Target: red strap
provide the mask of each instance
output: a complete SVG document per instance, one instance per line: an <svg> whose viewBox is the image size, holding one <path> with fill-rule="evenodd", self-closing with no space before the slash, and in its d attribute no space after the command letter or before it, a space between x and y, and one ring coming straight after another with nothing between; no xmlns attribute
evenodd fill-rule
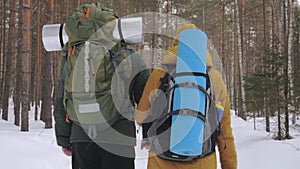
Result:
<svg viewBox="0 0 300 169"><path fill-rule="evenodd" d="M76 46L74 46L70 48L68 52L68 56L73 55L75 54Z"/></svg>
<svg viewBox="0 0 300 169"><path fill-rule="evenodd" d="M64 120L68 123L70 123L69 117L67 113L66 115L66 119Z"/></svg>
<svg viewBox="0 0 300 169"><path fill-rule="evenodd" d="M75 54L76 46L73 46L72 55L74 55Z"/></svg>
<svg viewBox="0 0 300 169"><path fill-rule="evenodd" d="M69 58L72 53L72 48L73 47L69 48L68 52L68 56Z"/></svg>
<svg viewBox="0 0 300 169"><path fill-rule="evenodd" d="M85 14L83 16L79 18L80 23L81 22L85 19L92 19L91 13L97 9L95 8L90 9L92 8L83 8L82 14L83 13Z"/></svg>
<svg viewBox="0 0 300 169"><path fill-rule="evenodd" d="M90 8L84 8L85 16L85 18L91 18L91 14L90 16L91 11Z"/></svg>

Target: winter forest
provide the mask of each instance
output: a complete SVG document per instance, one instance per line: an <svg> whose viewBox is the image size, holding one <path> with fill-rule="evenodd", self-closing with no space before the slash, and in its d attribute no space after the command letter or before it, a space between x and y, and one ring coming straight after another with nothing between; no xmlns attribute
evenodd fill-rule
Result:
<svg viewBox="0 0 300 169"><path fill-rule="evenodd" d="M119 17L137 13L150 12L158 12L170 14L186 19L205 32L219 54L223 67L231 102L231 109L235 111L237 116L245 120L253 119L255 129L255 119L263 117L266 131L272 133L274 139L282 140L291 138L289 131L291 125L300 127L296 122L300 110L300 3L296 0L188 0L184 1L170 0L147 1L143 0L101 0L106 6L113 9ZM87 0L2 0L0 5L1 9L0 23L0 97L1 118L7 121L9 117L14 117L14 123L22 131L29 131L29 110L34 111L36 121L43 120L45 128L52 128L54 123L52 119L52 108L55 101L59 79L57 69L60 56L60 52L46 52L42 44L41 30L44 24L64 23L68 15L74 11L80 4L90 2L99 2ZM144 49L146 45L154 47L159 45L162 49L167 50L172 43L172 39L165 38L162 44L159 44L158 37L150 34L145 37L144 45L134 46L138 51ZM176 28L170 26L171 21L167 19L163 22L169 30L175 32ZM270 117L277 120L276 129L270 127ZM10 113L8 109L11 98L13 101L14 111ZM154 62L156 58L151 58L149 62ZM14 112L14 116L8 114Z"/></svg>

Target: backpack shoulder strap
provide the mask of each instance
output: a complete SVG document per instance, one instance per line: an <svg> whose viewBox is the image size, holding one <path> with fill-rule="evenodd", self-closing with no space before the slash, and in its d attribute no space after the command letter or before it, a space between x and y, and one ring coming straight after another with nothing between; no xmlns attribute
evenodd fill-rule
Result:
<svg viewBox="0 0 300 169"><path fill-rule="evenodd" d="M62 58L60 59L63 59L63 63L64 62L62 66L61 77L58 90L58 98L63 98L64 92L64 84L66 75L67 59L68 55L67 52L62 52L61 55Z"/></svg>
<svg viewBox="0 0 300 169"><path fill-rule="evenodd" d="M174 78L173 76L175 73L176 69L174 68L169 71L167 70L169 70L167 67L165 68L166 72L164 76L165 77L160 78L160 82L161 84L159 88L161 90L164 92L167 92L169 86L169 82L172 81L174 82Z"/></svg>

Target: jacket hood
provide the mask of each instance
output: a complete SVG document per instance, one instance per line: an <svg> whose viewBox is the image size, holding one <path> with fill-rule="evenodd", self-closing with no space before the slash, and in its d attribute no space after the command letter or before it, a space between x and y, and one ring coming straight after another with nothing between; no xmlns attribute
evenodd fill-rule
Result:
<svg viewBox="0 0 300 169"><path fill-rule="evenodd" d="M162 62L162 64L176 64L177 60L178 50L178 41L180 33L185 30L196 29L198 28L193 24L184 24L182 27L177 30L176 36L174 40L173 41L173 46L169 49L168 50L166 55L164 55ZM213 65L212 59L210 54L207 50L206 52L207 57L206 60L206 64L208 67L212 67Z"/></svg>

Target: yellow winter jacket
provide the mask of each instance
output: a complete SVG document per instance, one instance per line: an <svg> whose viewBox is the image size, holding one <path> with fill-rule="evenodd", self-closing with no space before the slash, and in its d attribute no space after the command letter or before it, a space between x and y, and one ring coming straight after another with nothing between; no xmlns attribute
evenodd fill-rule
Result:
<svg viewBox="0 0 300 169"><path fill-rule="evenodd" d="M217 70L211 69L209 72L213 85L215 96L216 101L220 103L224 108L224 114L222 119L220 123L222 135L217 138L218 149L220 153L220 158L222 169L237 169L237 158L235 149L234 138L232 134L231 122L230 115L230 104L228 95L226 87L221 75ZM148 162L148 169L216 169L217 165L216 153L204 158L199 158L190 162L175 162L164 160L157 156L152 152L150 152ZM155 94L160 85L160 78L164 77L166 72L162 69L155 69L150 76L147 82L141 99L137 107L135 115L135 119L138 123L142 123L147 116L149 110L151 106L150 100ZM164 56L162 64L176 64L177 58L178 41L176 37L173 42L173 47L169 50L168 54ZM195 29L196 27L191 24L185 24L178 32L177 38L181 31L188 29ZM207 53L207 66L213 67L212 62L209 53Z"/></svg>

